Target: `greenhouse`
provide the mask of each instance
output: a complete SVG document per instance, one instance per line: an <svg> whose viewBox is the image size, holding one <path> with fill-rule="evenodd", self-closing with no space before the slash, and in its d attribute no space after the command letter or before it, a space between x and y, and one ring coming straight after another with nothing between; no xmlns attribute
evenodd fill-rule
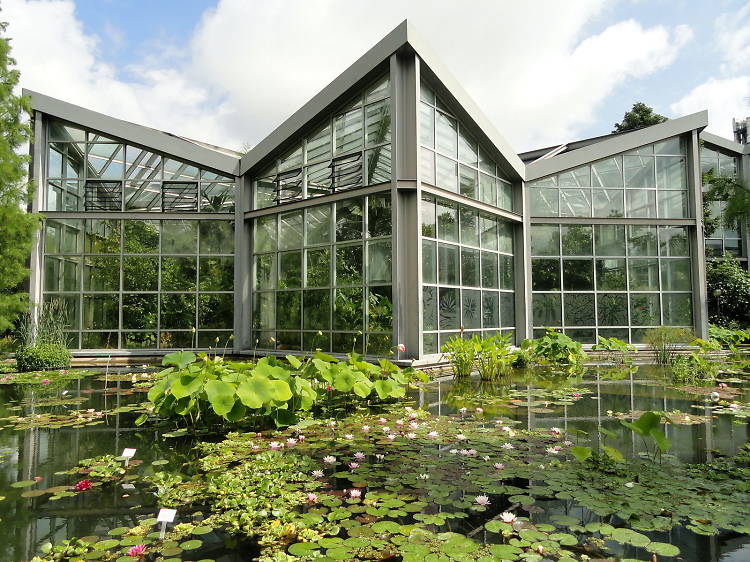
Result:
<svg viewBox="0 0 750 562"><path fill-rule="evenodd" d="M516 154L405 21L245 155L102 115L31 91L34 114L33 178L39 187L33 207L47 217L32 258L32 301L63 301L69 312L69 346L79 354L139 355L178 349L227 348L238 354L313 350L430 361L450 337L459 334L510 334L516 344L552 326L587 345L603 335L640 345L649 329L664 325L691 328L699 337L706 334L705 256L737 255L746 262L746 231L720 229L704 240L701 224L701 172L711 169L740 176L746 172L744 146L706 133L707 113L701 112L639 130L579 141Z"/></svg>

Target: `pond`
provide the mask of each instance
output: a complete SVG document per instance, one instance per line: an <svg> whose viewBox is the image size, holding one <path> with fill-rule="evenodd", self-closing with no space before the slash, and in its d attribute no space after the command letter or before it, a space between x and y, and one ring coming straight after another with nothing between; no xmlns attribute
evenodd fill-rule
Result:
<svg viewBox="0 0 750 562"><path fill-rule="evenodd" d="M403 403L339 418L335 427L324 422L291 432L236 435L230 449L241 459L256 442L265 450L291 439L286 456L299 452L317 459L324 483L298 485L315 497L302 512L341 524L340 536L314 541L315 547L290 549L290 553L334 559L422 559L438 551L433 560L487 559L578 560L581 554L615 560L675 559L664 545L678 546L682 561L750 561L750 537L736 530L750 521L733 521L735 530L718 532L695 505L686 512L690 523L666 524L672 508L642 519L631 536L616 532L628 528L626 515L662 497L650 492L625 498L661 472L660 466L700 465L705 473L716 462L740 453L750 438L745 418L717 408L709 395L719 387L675 387L665 369L643 365L630 368L592 367L577 376L539 371L516 371L501 383L482 382L476 378L435 380L411 390ZM47 542L59 544L65 539L85 537L103 547L86 555L86 559L137 560L124 555L141 537L128 537L126 530L147 523L146 544L159 540L154 518L164 497L153 494L159 473L194 475L201 457L204 471L233 466L219 448L197 449L189 437L164 437L170 428L134 424L148 391L149 370L139 369L127 373L89 374L40 384L16 384L0 379L0 540L0 560L31 560ZM259 552L251 542L240 542L214 525L200 528L206 513L182 508L175 523L193 522L199 531L181 538L158 559L245 561ZM643 480L608 466L587 485L585 474L576 485L570 483L582 474L570 451L583 444L595 449L603 445L644 463ZM658 459L655 447L619 422L635 420L645 411L665 412L671 422L662 427L672 449ZM98 470L112 469L89 490L70 490L89 475L86 468L71 471L82 459L120 455L126 447L137 451L127 470L118 471L124 460L107 460ZM502 531L517 531L522 538L549 546L538 555L519 542L517 550L466 553L466 537L479 544L502 546ZM393 549L416 523L433 534L395 558ZM660 483L667 497L685 492L683 468ZM750 400L741 380L733 380L721 396L741 404ZM727 519L740 507L720 504L709 489L706 500ZM555 547L570 546L571 534L582 542L575 552L561 553ZM518 522L503 523L506 510L518 516ZM606 516L603 504L611 500L619 503ZM446 530L459 535L437 537Z"/></svg>

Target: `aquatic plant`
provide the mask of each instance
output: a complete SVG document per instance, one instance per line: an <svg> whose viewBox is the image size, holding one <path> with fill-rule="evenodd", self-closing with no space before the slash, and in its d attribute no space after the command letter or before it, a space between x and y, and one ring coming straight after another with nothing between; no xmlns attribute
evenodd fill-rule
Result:
<svg viewBox="0 0 750 562"><path fill-rule="evenodd" d="M510 334L481 337L474 335L471 340L474 347L477 369L482 380L495 380L504 375L514 359L510 344L511 337Z"/></svg>
<svg viewBox="0 0 750 562"><path fill-rule="evenodd" d="M671 373L674 381L679 384L702 385L712 384L719 372L719 365L715 362L705 358L702 354L694 352L689 353L691 354L675 356L672 361Z"/></svg>
<svg viewBox="0 0 750 562"><path fill-rule="evenodd" d="M602 336L598 336L598 342L592 346L592 350L602 353L607 360L613 362L621 364L629 363L633 361L633 355L637 353L637 348L633 345L625 342L615 337L607 338Z"/></svg>
<svg viewBox="0 0 750 562"><path fill-rule="evenodd" d="M645 412L634 422L628 422L624 420L620 420L621 424L643 438L647 454L652 460L661 459L661 454L667 452L671 447L671 443L667 438L661 428L662 416L655 412ZM650 448L648 442L654 443L653 449Z"/></svg>
<svg viewBox="0 0 750 562"><path fill-rule="evenodd" d="M531 340L526 340L522 343L521 348L529 352L533 361L540 364L553 366L570 365L576 366L584 362L586 357L581 344L563 333L551 328L546 328L546 333L543 337Z"/></svg>
<svg viewBox="0 0 750 562"><path fill-rule="evenodd" d="M469 338L465 338L461 336L454 336L441 346L441 351L447 355L453 369L454 377L463 377L468 376L474 371L476 350L474 342Z"/></svg>
<svg viewBox="0 0 750 562"><path fill-rule="evenodd" d="M646 332L645 341L655 354L656 363L663 365L671 365L673 362L680 344L686 344L694 340L694 335L690 329L668 326L659 326L661 327L651 329Z"/></svg>

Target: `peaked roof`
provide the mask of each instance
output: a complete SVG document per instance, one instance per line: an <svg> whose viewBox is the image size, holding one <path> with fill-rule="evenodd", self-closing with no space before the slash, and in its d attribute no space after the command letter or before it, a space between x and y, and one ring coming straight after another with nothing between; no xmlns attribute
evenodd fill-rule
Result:
<svg viewBox="0 0 750 562"><path fill-rule="evenodd" d="M442 64L408 21L404 21L393 30L261 141L241 159L240 170L242 174L260 164L265 164L269 156L303 128L323 113L333 104L344 96L370 73L389 59L391 55L404 48L409 48L416 53L427 67L426 73L438 81L438 85L442 85L438 93L453 99L452 109L461 109L459 116L474 123L478 133L488 145L496 151L495 156L508 175L522 179L524 172L524 165L509 144L495 128L448 70Z"/></svg>
<svg viewBox="0 0 750 562"><path fill-rule="evenodd" d="M23 88L22 93L30 97L32 109L111 136L169 154L177 158L184 159L229 175L237 175L239 168L239 153L224 149L116 118L100 113Z"/></svg>
<svg viewBox="0 0 750 562"><path fill-rule="evenodd" d="M700 136L702 140L709 144L724 150L726 150L740 155L748 153L750 150L750 145L744 145L717 135L703 131Z"/></svg>
<svg viewBox="0 0 750 562"><path fill-rule="evenodd" d="M601 137L599 141L589 144L581 144L586 141L579 141L579 147L569 151L564 151L548 158L542 158L526 164L526 181L534 180L545 176L576 167L648 144L652 143L693 130L701 130L708 125L708 113L706 110L633 131Z"/></svg>

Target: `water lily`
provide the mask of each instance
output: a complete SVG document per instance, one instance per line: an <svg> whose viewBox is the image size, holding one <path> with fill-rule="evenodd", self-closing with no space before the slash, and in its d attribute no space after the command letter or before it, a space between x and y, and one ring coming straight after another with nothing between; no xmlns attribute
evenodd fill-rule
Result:
<svg viewBox="0 0 750 562"><path fill-rule="evenodd" d="M323 457L323 462L327 464L334 464L336 461L336 457L331 455L326 455L328 456Z"/></svg>
<svg viewBox="0 0 750 562"><path fill-rule="evenodd" d="M540 544L536 546L536 552L541 555L542 554L544 553L544 546Z"/></svg>
<svg viewBox="0 0 750 562"><path fill-rule="evenodd" d="M394 423L398 426L403 426L404 424L404 420L400 419L399 419Z"/></svg>
<svg viewBox="0 0 750 562"><path fill-rule="evenodd" d="M252 444L251 447L251 449L256 451L260 449L260 446L256 444Z"/></svg>
<svg viewBox="0 0 750 562"><path fill-rule="evenodd" d="M502 445L503 450L504 449L510 450L515 448L514 447L512 443L507 442Z"/></svg>
<svg viewBox="0 0 750 562"><path fill-rule="evenodd" d="M400 352L406 352L406 345L401 343L397 345L397 350Z"/></svg>
<svg viewBox="0 0 750 562"><path fill-rule="evenodd" d="M514 514L510 512L504 512L500 514L500 518L502 522L509 524L511 524L517 520L517 516Z"/></svg>
<svg viewBox="0 0 750 562"><path fill-rule="evenodd" d="M333 421L328 422L328 426L331 428L335 428L337 424L336 425L336 421L331 420Z"/></svg>
<svg viewBox="0 0 750 562"><path fill-rule="evenodd" d="M349 490L349 496L353 499L361 498L362 494L361 490L357 489L353 489Z"/></svg>
<svg viewBox="0 0 750 562"><path fill-rule="evenodd" d="M269 448L272 450L280 450L283 446L281 443L274 441L269 443Z"/></svg>
<svg viewBox="0 0 750 562"><path fill-rule="evenodd" d="M324 476L324 472L321 470L316 470L312 471L312 476L316 478L321 478Z"/></svg>
<svg viewBox="0 0 750 562"><path fill-rule="evenodd" d="M409 406L407 406L403 409L408 412L409 412L413 411L413 407Z"/></svg>
<svg viewBox="0 0 750 562"><path fill-rule="evenodd" d="M43 477L39 476L36 476L32 479L36 482L39 482L43 480Z"/></svg>
<svg viewBox="0 0 750 562"><path fill-rule="evenodd" d="M634 486L634 482L628 482L623 485L628 488L633 488Z"/></svg>
<svg viewBox="0 0 750 562"><path fill-rule="evenodd" d="M292 447L296 445L298 441L297 439L292 438L288 438L286 442L287 446Z"/></svg>
<svg viewBox="0 0 750 562"><path fill-rule="evenodd" d="M361 452L355 452L353 457L359 461L366 459L365 458L365 454Z"/></svg>
<svg viewBox="0 0 750 562"><path fill-rule="evenodd" d="M51 381L50 380L45 378L41 382L41 384L45 385L49 385Z"/></svg>
<svg viewBox="0 0 750 562"><path fill-rule="evenodd" d="M305 435L300 434L297 439L298 439L299 442L304 442L305 440Z"/></svg>
<svg viewBox="0 0 750 562"><path fill-rule="evenodd" d="M478 415L480 415L484 413L484 412L483 408L479 407L477 407L475 411Z"/></svg>
<svg viewBox="0 0 750 562"><path fill-rule="evenodd" d="M385 425L383 424L387 423L387 419L383 417L380 417L378 421L380 423L378 424Z"/></svg>
<svg viewBox="0 0 750 562"><path fill-rule="evenodd" d="M467 439L465 435L460 433L456 435L456 439L460 441L466 440Z"/></svg>
<svg viewBox="0 0 750 562"><path fill-rule="evenodd" d="M502 463L498 462L493 465L495 469L499 470L503 470L505 467L506 466Z"/></svg>
<svg viewBox="0 0 750 562"><path fill-rule="evenodd" d="M390 431L390 427L386 426L385 425L382 429L383 432L385 433L389 433Z"/></svg>
<svg viewBox="0 0 750 562"><path fill-rule="evenodd" d="M480 495L475 497L475 503L481 506L485 506L490 505L490 501L488 496L484 495Z"/></svg>
<svg viewBox="0 0 750 562"><path fill-rule="evenodd" d="M431 431L427 434L429 438L435 438L439 437L439 433L436 431Z"/></svg>
<svg viewBox="0 0 750 562"><path fill-rule="evenodd" d="M350 470L354 470L358 468L359 468L360 464L357 462L352 462L348 465L350 469Z"/></svg>
<svg viewBox="0 0 750 562"><path fill-rule="evenodd" d="M547 447L546 450L547 454L556 455L557 455L559 451L556 448L552 447Z"/></svg>
<svg viewBox="0 0 750 562"><path fill-rule="evenodd" d="M551 427L550 430L550 432L554 434L559 436L561 433L561 432L560 428L556 427Z"/></svg>
<svg viewBox="0 0 750 562"><path fill-rule="evenodd" d="M344 437L347 440L352 440L354 438L353 434L345 434Z"/></svg>
<svg viewBox="0 0 750 562"><path fill-rule="evenodd" d="M376 454L375 456L377 461L383 461L385 456L384 454Z"/></svg>
<svg viewBox="0 0 750 562"><path fill-rule="evenodd" d="M409 425L410 428L413 429L418 429L419 427L419 423L413 422L412 421Z"/></svg>
<svg viewBox="0 0 750 562"><path fill-rule="evenodd" d="M724 389L728 388L728 387L727 383L724 383L722 382L718 384L718 386L720 389Z"/></svg>
<svg viewBox="0 0 750 562"><path fill-rule="evenodd" d="M458 453L458 450L456 449L451 449L449 452L449 453L454 455Z"/></svg>
<svg viewBox="0 0 750 562"><path fill-rule="evenodd" d="M416 433L410 432L406 434L406 437L409 439L414 439L417 437Z"/></svg>
<svg viewBox="0 0 750 562"><path fill-rule="evenodd" d="M578 392L573 392L571 396L575 399L577 399L581 398L582 394Z"/></svg>
<svg viewBox="0 0 750 562"><path fill-rule="evenodd" d="M567 447L569 447L573 446L574 443L571 441L567 440L562 443Z"/></svg>
<svg viewBox="0 0 750 562"><path fill-rule="evenodd" d="M394 434L390 434L386 437L391 441L395 440L397 436Z"/></svg>
<svg viewBox="0 0 750 562"><path fill-rule="evenodd" d="M311 504L317 503L318 499L318 498L317 494L313 493L308 493L307 496L307 501L310 505Z"/></svg>
<svg viewBox="0 0 750 562"><path fill-rule="evenodd" d="M423 473L419 475L419 477L420 479L425 480L429 479L430 475L426 473Z"/></svg>
<svg viewBox="0 0 750 562"><path fill-rule="evenodd" d="M145 554L146 548L145 544L139 544L134 546L133 546L127 551L126 555L132 557L141 557Z"/></svg>
<svg viewBox="0 0 750 562"><path fill-rule="evenodd" d="M728 405L731 410L737 410L739 407L739 405L735 403L732 403Z"/></svg>
<svg viewBox="0 0 750 562"><path fill-rule="evenodd" d="M710 395L710 399L714 402L718 402L720 399L720 395L719 393L714 391Z"/></svg>
<svg viewBox="0 0 750 562"><path fill-rule="evenodd" d="M484 456L481 458L485 461L489 461L490 459L490 457L488 456Z"/></svg>
<svg viewBox="0 0 750 562"><path fill-rule="evenodd" d="M411 412L408 417L409 417L410 420L414 420L418 418L418 414L415 412Z"/></svg>
<svg viewBox="0 0 750 562"><path fill-rule="evenodd" d="M81 492L90 490L92 488L92 484L90 480L82 480L80 481L74 485L74 490L77 492Z"/></svg>
<svg viewBox="0 0 750 562"><path fill-rule="evenodd" d="M501 429L503 431L507 433L508 432L512 431L510 427L506 426L502 426Z"/></svg>
<svg viewBox="0 0 750 562"><path fill-rule="evenodd" d="M368 425L363 425L361 429L362 429L362 431L366 433L369 432L370 428L370 426Z"/></svg>
<svg viewBox="0 0 750 562"><path fill-rule="evenodd" d="M459 409L459 411L462 415L466 414L467 410L467 408L465 407L463 407Z"/></svg>

